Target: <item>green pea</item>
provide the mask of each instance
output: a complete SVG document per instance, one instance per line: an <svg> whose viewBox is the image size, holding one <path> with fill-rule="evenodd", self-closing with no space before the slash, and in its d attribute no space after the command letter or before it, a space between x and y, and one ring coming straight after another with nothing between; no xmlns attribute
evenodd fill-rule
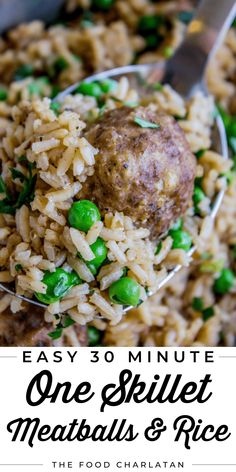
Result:
<svg viewBox="0 0 236 472"><path fill-rule="evenodd" d="M141 290L140 289L140 285L133 279L129 277L123 277L112 284L109 289L109 295L110 299L113 303L125 305L137 306L139 303Z"/></svg>
<svg viewBox="0 0 236 472"><path fill-rule="evenodd" d="M99 81L99 85L104 93L109 93L116 90L116 89L118 85L117 81L110 79L106 79L102 81Z"/></svg>
<svg viewBox="0 0 236 472"><path fill-rule="evenodd" d="M87 232L95 223L101 219L100 213L96 205L92 202L88 200L79 200L81 201L74 202L69 210L68 215L68 219L70 226L71 226L82 231Z"/></svg>
<svg viewBox="0 0 236 472"><path fill-rule="evenodd" d="M188 251L190 248L192 244L192 240L190 236L186 231L180 230L170 230L169 233L173 240L172 249L182 249L186 251Z"/></svg>
<svg viewBox="0 0 236 472"><path fill-rule="evenodd" d="M213 287L214 293L222 295L226 293L233 287L235 280L235 276L234 272L231 269L227 268L223 268L219 276L215 281Z"/></svg>
<svg viewBox="0 0 236 472"><path fill-rule="evenodd" d="M85 83L87 82L81 82L77 88L76 87L75 93L79 93L83 95L92 96L96 98L100 97L101 96L103 92L100 86L97 82Z"/></svg>
<svg viewBox="0 0 236 472"><path fill-rule="evenodd" d="M195 153L196 158L199 159L203 156L206 151L205 149L201 149Z"/></svg>
<svg viewBox="0 0 236 472"><path fill-rule="evenodd" d="M14 78L15 81L21 80L25 78L33 75L34 71L34 67L30 64L23 64L15 71Z"/></svg>
<svg viewBox="0 0 236 472"><path fill-rule="evenodd" d="M95 258L90 261L86 261L86 264L93 274L94 275L96 275L97 271L101 265L102 265L105 260L107 256L107 248L104 241L99 236L96 241L90 247L95 256Z"/></svg>
<svg viewBox="0 0 236 472"><path fill-rule="evenodd" d="M2 88L0 88L0 101L4 101L7 100L8 96L8 94L6 90Z"/></svg>
<svg viewBox="0 0 236 472"><path fill-rule="evenodd" d="M91 346L95 346L99 345L101 340L102 334L102 332L98 330L98 329L93 326L88 326L87 330L88 340L88 345Z"/></svg>
<svg viewBox="0 0 236 472"><path fill-rule="evenodd" d="M156 29L163 24L163 18L162 16L154 15L145 15L141 17L138 24L138 30L140 34L145 35L150 33L151 32L155 32Z"/></svg>
<svg viewBox="0 0 236 472"><path fill-rule="evenodd" d="M102 10L106 10L110 9L114 2L114 0L92 0L92 6L98 9Z"/></svg>
<svg viewBox="0 0 236 472"><path fill-rule="evenodd" d="M50 304L55 302L61 299L72 287L81 283L81 280L78 275L74 272L70 273L58 267L55 272L46 271L42 280L42 281L47 287L46 293L44 294L36 292L35 293L36 298L41 302L46 304Z"/></svg>

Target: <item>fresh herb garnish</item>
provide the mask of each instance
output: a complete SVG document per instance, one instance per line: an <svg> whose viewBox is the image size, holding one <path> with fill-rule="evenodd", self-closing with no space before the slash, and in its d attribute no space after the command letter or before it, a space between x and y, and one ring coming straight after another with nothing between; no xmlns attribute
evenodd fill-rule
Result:
<svg viewBox="0 0 236 472"><path fill-rule="evenodd" d="M103 333L96 328L97 327L92 326L88 326L87 331L88 341L88 345L92 347L92 346L96 346L100 345L101 340L102 336Z"/></svg>
<svg viewBox="0 0 236 472"><path fill-rule="evenodd" d="M55 73L59 73L65 70L69 67L69 65L66 59L62 56L61 56L57 58L57 59L54 63Z"/></svg>
<svg viewBox="0 0 236 472"><path fill-rule="evenodd" d="M195 153L196 158L199 159L203 156L206 150L204 149L202 149L198 151Z"/></svg>
<svg viewBox="0 0 236 472"><path fill-rule="evenodd" d="M232 254L234 259L236 259L236 245L233 245L231 249L232 249Z"/></svg>
<svg viewBox="0 0 236 472"><path fill-rule="evenodd" d="M50 106L51 110L53 110L56 115L58 115L60 111L61 107L61 103L56 101L52 101L54 102L51 102Z"/></svg>
<svg viewBox="0 0 236 472"><path fill-rule="evenodd" d="M152 88L156 91L162 91L163 89L163 85L159 82L155 82L157 83L152 84Z"/></svg>
<svg viewBox="0 0 236 472"><path fill-rule="evenodd" d="M134 118L134 122L138 125L143 128L156 128L154 129L160 128L160 125L156 123L148 121L137 116Z"/></svg>
<svg viewBox="0 0 236 472"><path fill-rule="evenodd" d="M34 163L27 162L28 172L28 176L24 175L22 172L14 168L10 168L13 180L19 179L23 185L21 190L16 197L11 194L6 187L1 177L0 186L2 192L7 196L2 200L0 202L0 213L14 215L17 209L18 209L23 205L28 204L33 200L36 181L37 179L37 175L33 173ZM23 155L22 159L26 159Z"/></svg>
<svg viewBox="0 0 236 472"><path fill-rule="evenodd" d="M221 106L222 105L218 105L217 108L220 115L223 121L225 128L227 136L229 146L234 154L236 153L236 116L232 116L227 113ZM236 160L235 156L234 155L233 159L235 163L235 167L236 165L235 159Z"/></svg>
<svg viewBox="0 0 236 472"><path fill-rule="evenodd" d="M56 318L60 320L59 321L56 326L55 330L49 333L48 332L48 336L52 338L54 340L58 339L62 336L63 332L64 329L70 327L68 326L72 326L75 322L68 314L65 315L60 316L62 317Z"/></svg>
<svg viewBox="0 0 236 472"><path fill-rule="evenodd" d="M52 84L51 93L50 99L51 97L52 99L56 97L60 92L61 90L59 86L55 84L53 86Z"/></svg>
<svg viewBox="0 0 236 472"><path fill-rule="evenodd" d="M163 54L166 59L171 58L173 56L174 52L174 51L173 47L169 46L166 46L163 50Z"/></svg>
<svg viewBox="0 0 236 472"><path fill-rule="evenodd" d="M125 101L124 104L124 106L131 107L129 108L134 108L138 106L138 103L134 101Z"/></svg>
<svg viewBox="0 0 236 472"><path fill-rule="evenodd" d="M45 94L45 87L51 86L48 78L49 77L43 76L41 77L40 77L31 82L28 86L28 90L31 97L34 96L44 96Z"/></svg>
<svg viewBox="0 0 236 472"><path fill-rule="evenodd" d="M201 264L199 268L200 272L203 273L216 273L221 271L224 265L224 260L222 259L213 260L209 259L211 260L206 260L203 262Z"/></svg>
<svg viewBox="0 0 236 472"><path fill-rule="evenodd" d="M15 266L15 270L18 272L22 270L22 268L23 268L21 264L16 264Z"/></svg>
<svg viewBox="0 0 236 472"><path fill-rule="evenodd" d="M6 186L3 180L2 176L0 176L0 193L6 193Z"/></svg>
<svg viewBox="0 0 236 472"><path fill-rule="evenodd" d="M24 64L19 67L18 68L15 72L14 76L14 80L16 81L24 79L30 76L33 76L34 71L34 67L30 64Z"/></svg>
<svg viewBox="0 0 236 472"><path fill-rule="evenodd" d="M200 297L194 297L192 301L192 307L194 310L202 313L202 317L205 322L215 315L214 308L215 307L211 306L204 308L204 302L202 298Z"/></svg>
<svg viewBox="0 0 236 472"><path fill-rule="evenodd" d="M7 90L3 89L5 88L0 88L0 101L4 101L7 100L8 96Z"/></svg>
<svg viewBox="0 0 236 472"><path fill-rule="evenodd" d="M202 253L200 257L201 257L202 260L208 260L212 259L213 255L212 257L212 254L209 252L206 251Z"/></svg>
<svg viewBox="0 0 236 472"><path fill-rule="evenodd" d="M161 250L163 245L162 241L160 241L157 246L155 251L155 255L158 255L159 254Z"/></svg>
<svg viewBox="0 0 236 472"><path fill-rule="evenodd" d="M229 139L229 144L233 152L236 153L236 136L231 136Z"/></svg>
<svg viewBox="0 0 236 472"><path fill-rule="evenodd" d="M202 298L200 297L194 297L192 301L192 307L194 310L202 312L204 308L204 303Z"/></svg>
<svg viewBox="0 0 236 472"><path fill-rule="evenodd" d="M54 340L58 339L62 336L63 328L61 327L57 327L55 330L49 333L48 332L48 336L52 338Z"/></svg>
<svg viewBox="0 0 236 472"><path fill-rule="evenodd" d="M214 308L213 306L210 306L206 308L202 311L202 316L204 321L207 321L208 320L215 315Z"/></svg>

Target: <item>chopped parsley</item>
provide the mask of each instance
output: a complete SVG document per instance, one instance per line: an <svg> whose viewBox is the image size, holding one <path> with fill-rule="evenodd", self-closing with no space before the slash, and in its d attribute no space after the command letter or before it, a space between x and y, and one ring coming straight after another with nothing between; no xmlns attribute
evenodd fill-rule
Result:
<svg viewBox="0 0 236 472"><path fill-rule="evenodd" d="M156 123L148 121L137 116L134 118L134 122L138 125L143 128L151 128L155 129L160 128L160 125Z"/></svg>
<svg viewBox="0 0 236 472"><path fill-rule="evenodd" d="M120 103L125 106L129 107L134 108L138 106L138 102L134 101L124 101L114 96L109 97L116 102Z"/></svg>
<svg viewBox="0 0 236 472"><path fill-rule="evenodd" d="M236 259L236 245L233 245L231 249L232 249L232 254L234 259Z"/></svg>
<svg viewBox="0 0 236 472"><path fill-rule="evenodd" d="M152 84L152 88L157 91L162 91L163 89L163 85L159 82L155 82L157 83Z"/></svg>
<svg viewBox="0 0 236 472"><path fill-rule="evenodd" d="M199 311L202 312L204 308L204 303L202 298L200 297L194 297L192 301L192 307L195 311Z"/></svg>
<svg viewBox="0 0 236 472"><path fill-rule="evenodd" d="M213 306L210 306L206 308L202 311L202 316L204 321L208 321L209 319L215 315L214 309Z"/></svg>
<svg viewBox="0 0 236 472"><path fill-rule="evenodd" d="M67 313L66 315L62 315L59 319L59 321L56 326L55 330L49 333L48 332L48 336L52 338L54 340L58 339L62 336L63 332L64 329L69 327L73 325L75 322Z"/></svg>
<svg viewBox="0 0 236 472"><path fill-rule="evenodd" d="M21 264L16 264L15 266L15 270L18 272L22 270L22 268L23 268Z"/></svg>
<svg viewBox="0 0 236 472"><path fill-rule="evenodd" d="M173 47L169 46L166 46L163 50L163 54L166 59L171 58L173 56L174 52L174 51Z"/></svg>
<svg viewBox="0 0 236 472"><path fill-rule="evenodd" d="M60 111L61 107L61 103L56 101L52 101L54 102L51 102L50 107L51 111L52 109L56 115L58 115Z"/></svg>
<svg viewBox="0 0 236 472"><path fill-rule="evenodd" d="M87 331L88 341L88 345L92 347L93 346L99 346L101 341L102 336L102 332L95 327L93 326L88 326Z"/></svg>
<svg viewBox="0 0 236 472"><path fill-rule="evenodd" d="M158 255L159 254L161 250L163 245L162 241L160 241L157 246L155 251L155 255Z"/></svg>
<svg viewBox="0 0 236 472"><path fill-rule="evenodd" d="M34 164L27 161L27 160L23 155L22 158L22 162L24 158L27 162L28 172L28 177L19 170L14 168L10 168L13 180L19 179L22 184L22 189L17 195L13 195L8 191L2 178L2 176L0 180L0 187L1 193L5 193L5 198L0 201L0 213L14 215L17 209L21 208L25 204L29 204L33 200L36 181L37 179L37 175L33 173Z"/></svg>
<svg viewBox="0 0 236 472"><path fill-rule="evenodd" d="M46 91L45 92L45 87L48 87L50 84L48 77L44 76L40 77L31 82L28 86L28 90L30 94L31 98L33 96L44 96Z"/></svg>
<svg viewBox="0 0 236 472"><path fill-rule="evenodd" d="M34 67L30 64L22 64L21 66L16 69L14 76L14 80L17 81L22 80L28 77L33 76L34 72Z"/></svg>
<svg viewBox="0 0 236 472"><path fill-rule="evenodd" d="M69 67L69 65L66 59L62 56L59 56L54 63L55 72L56 74L61 72L65 70Z"/></svg>
<svg viewBox="0 0 236 472"><path fill-rule="evenodd" d="M224 265L224 261L223 259L219 259L215 260L213 259L208 259L201 263L199 269L201 273L215 273L219 272L223 269Z"/></svg>
<svg viewBox="0 0 236 472"><path fill-rule="evenodd" d="M234 163L234 167L236 167L236 155L235 157L236 151L236 116L232 116L227 113L221 106L222 105L218 105L217 108L220 115L223 121L225 128L227 136L228 143L231 150L234 155L233 158Z"/></svg>
<svg viewBox="0 0 236 472"><path fill-rule="evenodd" d="M236 153L236 136L231 136L229 139L229 144L233 152Z"/></svg>
<svg viewBox="0 0 236 472"><path fill-rule="evenodd" d="M7 91L3 88L0 88L0 101L4 101L7 100L8 96L8 95Z"/></svg>
<svg viewBox="0 0 236 472"><path fill-rule="evenodd" d="M202 298L200 297L194 297L192 301L192 307L194 310L202 313L202 317L205 322L215 315L214 308L215 307L211 306L204 308L204 302Z"/></svg>
<svg viewBox="0 0 236 472"><path fill-rule="evenodd" d="M203 156L206 150L204 149L202 149L198 151L195 153L196 158L199 159Z"/></svg>
<svg viewBox="0 0 236 472"><path fill-rule="evenodd" d="M6 187L4 182L2 176L0 176L0 193L6 193Z"/></svg>

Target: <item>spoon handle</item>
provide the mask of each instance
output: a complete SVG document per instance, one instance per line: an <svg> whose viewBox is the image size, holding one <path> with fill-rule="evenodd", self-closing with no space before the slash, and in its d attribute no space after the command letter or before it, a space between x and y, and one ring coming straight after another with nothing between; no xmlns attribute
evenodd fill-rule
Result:
<svg viewBox="0 0 236 472"><path fill-rule="evenodd" d="M168 61L165 80L173 86L177 92L187 97L191 95L196 89L203 86L204 73L208 62L212 57L220 45L223 40L225 35L236 15L236 0L202 0L197 10L194 18L188 26L186 37L174 56Z"/></svg>

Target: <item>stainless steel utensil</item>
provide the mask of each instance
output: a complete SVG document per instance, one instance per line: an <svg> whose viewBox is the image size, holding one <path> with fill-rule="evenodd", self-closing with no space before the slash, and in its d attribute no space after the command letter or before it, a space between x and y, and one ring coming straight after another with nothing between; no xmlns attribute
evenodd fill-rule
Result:
<svg viewBox="0 0 236 472"><path fill-rule="evenodd" d="M65 0L0 0L0 33L2 33L13 27L18 25L21 23L28 22L34 20L42 20L47 23L51 22L57 18L61 8L62 8Z"/></svg>
<svg viewBox="0 0 236 472"><path fill-rule="evenodd" d="M236 1L232 0L202 0L194 18L188 27L185 39L175 55L167 62L163 62L158 64L134 65L117 68L93 75L84 80L87 82L91 82L95 80L103 80L109 78L113 78L118 79L123 76L127 76L133 87L138 87L139 91L142 91L142 83L151 83L158 81L162 81L169 84L185 97L189 97L199 89L207 93L207 89L204 79L205 72L208 62L219 47L236 14ZM219 115L215 120L215 124L213 132L213 148L227 159L228 155L227 139L223 123ZM47 306L35 300L17 294L9 287L0 283L0 288L6 292L32 304L44 308ZM214 219L218 211L224 195L224 191L220 191L216 197L212 209L211 218ZM157 289L159 289L172 279L175 274L181 269L182 265L176 265L167 275L162 281ZM57 96L56 99L62 101L69 94L73 93L80 83L76 83L68 88ZM194 254L195 249L193 246L188 253L190 255ZM124 311L127 311L133 307L126 307ZM150 291L149 296L153 295Z"/></svg>

